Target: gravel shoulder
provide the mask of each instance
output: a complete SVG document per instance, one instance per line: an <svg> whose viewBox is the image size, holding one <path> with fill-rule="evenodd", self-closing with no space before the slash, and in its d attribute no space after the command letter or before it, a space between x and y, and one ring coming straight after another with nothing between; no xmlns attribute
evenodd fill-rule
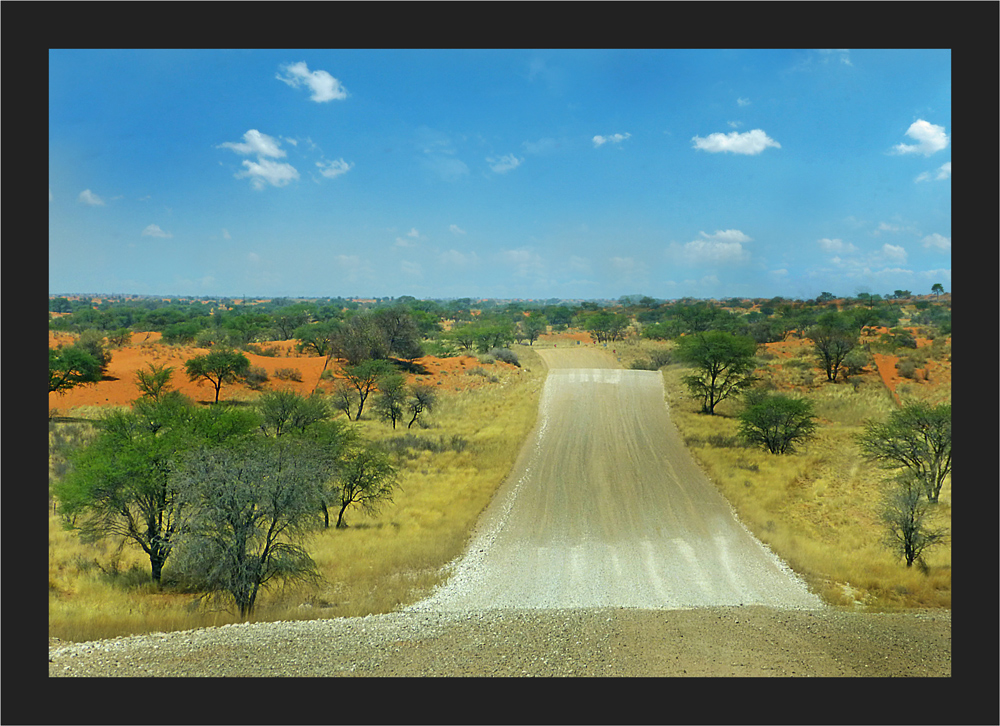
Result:
<svg viewBox="0 0 1000 726"><path fill-rule="evenodd" d="M653 611L632 609L498 610L478 612L407 612L358 618L237 625L50 647L49 676L146 677L573 677L893 677L946 677L951 675L951 619L949 611L913 611L896 615L833 610L801 611L750 606Z"/></svg>

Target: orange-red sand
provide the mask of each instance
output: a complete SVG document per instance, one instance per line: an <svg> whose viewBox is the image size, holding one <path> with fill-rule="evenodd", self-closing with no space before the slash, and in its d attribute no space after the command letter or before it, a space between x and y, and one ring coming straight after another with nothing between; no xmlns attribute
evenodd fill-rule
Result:
<svg viewBox="0 0 1000 726"><path fill-rule="evenodd" d="M189 346L174 346L161 343L159 332L138 332L133 334L131 343L125 347L112 349L112 356L103 380L95 384L79 386L66 392L49 394L49 411L56 409L63 414L82 406L129 405L141 395L135 383L136 372L152 364L172 366L174 370L170 387L200 402L213 402L215 395L214 387L207 382L196 383L188 380L184 366L188 359L208 353L208 349ZM252 366L258 366L267 371L269 378L264 390L289 389L307 396L318 387L322 391L329 391L333 382L319 380L327 358L320 356L307 356L294 352L295 340L261 343L262 348L277 348L281 351L278 357L262 356L244 352ZM426 374L409 375L408 379L439 386L441 392L463 390L483 385L488 381L486 377L466 374L481 364L473 355L448 358L425 357L415 360L416 364L424 367ZM223 384L219 401L243 397L252 391L246 384ZM49 331L49 346L70 345L76 336ZM298 370L302 381L281 380L274 373L282 368ZM336 377L340 372L339 361L332 361L327 367ZM498 361L490 366L511 369L515 367Z"/></svg>
<svg viewBox="0 0 1000 726"><path fill-rule="evenodd" d="M902 382L915 383L924 386L951 387L951 363L946 361L928 360L924 368L918 370L913 379L907 379L901 376L896 366L900 356L887 354L873 353L876 372L887 389L899 404L900 400L896 389ZM794 339L765 344L766 349L780 358L789 358L810 353L812 349L812 343L807 339ZM881 334L889 332L887 328L873 328L871 336L864 338L862 342L875 342ZM934 342L928 338L916 337L918 349L928 347ZM910 332L916 335L917 328L907 328Z"/></svg>

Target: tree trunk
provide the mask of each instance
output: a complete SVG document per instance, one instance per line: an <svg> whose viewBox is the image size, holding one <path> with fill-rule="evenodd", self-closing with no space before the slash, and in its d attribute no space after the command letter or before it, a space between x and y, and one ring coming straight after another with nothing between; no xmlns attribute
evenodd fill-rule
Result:
<svg viewBox="0 0 1000 726"><path fill-rule="evenodd" d="M166 558L158 553L150 554L152 580L158 585L161 583L162 570L165 563Z"/></svg>
<svg viewBox="0 0 1000 726"><path fill-rule="evenodd" d="M344 520L344 514L347 507L350 503L344 503L341 508L338 515L338 519L336 524L336 528L345 528L348 526Z"/></svg>

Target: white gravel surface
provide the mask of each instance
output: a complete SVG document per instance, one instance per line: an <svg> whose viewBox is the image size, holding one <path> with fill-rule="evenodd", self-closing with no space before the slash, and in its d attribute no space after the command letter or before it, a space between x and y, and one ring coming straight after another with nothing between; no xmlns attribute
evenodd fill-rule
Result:
<svg viewBox="0 0 1000 726"><path fill-rule="evenodd" d="M536 432L510 477L485 514L465 557L452 565L451 578L430 598L409 608L413 611L630 607L648 610L759 604L775 607L817 609L824 605L788 567L739 523L733 510L693 460L668 416L661 374L646 370L551 368L543 390Z"/></svg>

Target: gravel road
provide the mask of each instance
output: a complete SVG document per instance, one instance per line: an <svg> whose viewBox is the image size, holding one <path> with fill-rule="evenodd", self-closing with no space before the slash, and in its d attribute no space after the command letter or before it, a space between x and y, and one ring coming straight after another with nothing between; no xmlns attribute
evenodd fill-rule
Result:
<svg viewBox="0 0 1000 726"><path fill-rule="evenodd" d="M827 607L790 570L739 523L729 505L694 462L668 417L660 373L616 369L613 359L596 349L539 350L549 369L535 433L480 522L465 556L451 565L452 577L431 597L397 613L359 618L238 625L69 645L50 642L49 676L951 676L951 611L920 611L886 614L845 611Z"/></svg>
<svg viewBox="0 0 1000 726"><path fill-rule="evenodd" d="M621 607L653 609L761 604L774 607L818 609L824 606L789 569L738 522L731 507L695 463L669 418L660 372L612 368L613 360L596 350L540 350L550 370L541 397L538 428L511 475L483 517L469 551L444 588L418 608L426 610L482 610L500 608L540 608ZM597 363L605 367L576 368Z"/></svg>

